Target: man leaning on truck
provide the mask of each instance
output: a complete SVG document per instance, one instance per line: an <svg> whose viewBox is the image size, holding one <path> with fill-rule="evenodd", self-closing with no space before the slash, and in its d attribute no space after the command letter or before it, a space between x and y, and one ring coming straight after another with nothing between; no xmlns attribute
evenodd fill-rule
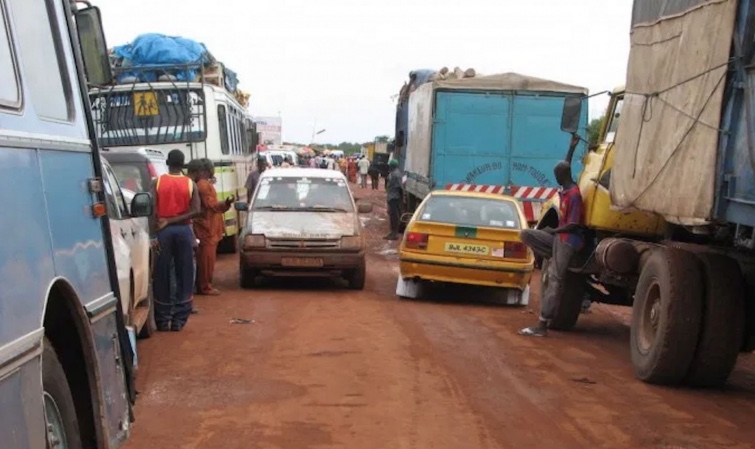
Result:
<svg viewBox="0 0 755 449"><path fill-rule="evenodd" d="M549 260L548 273L541 276L548 276L548 282L545 289L542 293L540 304L540 316L538 322L535 326L524 328L518 332L523 336L546 336L548 327L555 314L562 296L563 281L572 256L584 246L584 237L581 232L584 221L584 209L579 186L573 181L570 163L561 160L556 166L554 170L555 177L562 188L559 194L560 198L560 208L559 227L555 229L548 228L541 230L531 229L521 230L521 240L532 249L535 254Z"/></svg>

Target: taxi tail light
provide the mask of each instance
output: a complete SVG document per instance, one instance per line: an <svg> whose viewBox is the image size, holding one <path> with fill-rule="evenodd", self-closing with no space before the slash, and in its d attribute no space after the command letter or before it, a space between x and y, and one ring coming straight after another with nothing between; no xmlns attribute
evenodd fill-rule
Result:
<svg viewBox="0 0 755 449"><path fill-rule="evenodd" d="M427 249L429 235L427 234L412 232L406 233L405 242L405 247L411 249Z"/></svg>
<svg viewBox="0 0 755 449"><path fill-rule="evenodd" d="M504 242L504 258L513 259L526 259L528 254L527 247L524 243L520 242Z"/></svg>

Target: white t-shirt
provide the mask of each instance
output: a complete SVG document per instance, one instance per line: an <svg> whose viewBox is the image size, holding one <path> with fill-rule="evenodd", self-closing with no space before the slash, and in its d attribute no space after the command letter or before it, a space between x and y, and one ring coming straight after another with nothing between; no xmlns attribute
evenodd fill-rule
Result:
<svg viewBox="0 0 755 449"><path fill-rule="evenodd" d="M359 169L359 174L364 175L368 174L370 165L370 161L366 158L363 158L359 160L357 164Z"/></svg>

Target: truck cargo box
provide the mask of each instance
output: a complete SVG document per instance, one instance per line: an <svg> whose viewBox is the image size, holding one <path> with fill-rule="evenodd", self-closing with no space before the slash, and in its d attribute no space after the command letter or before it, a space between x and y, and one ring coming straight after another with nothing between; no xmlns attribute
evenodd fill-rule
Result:
<svg viewBox="0 0 755 449"><path fill-rule="evenodd" d="M529 221L536 221L540 204L556 193L557 184L553 174L554 165L563 158L569 146L570 136L560 130L561 116L565 97L569 95L587 95L587 89L512 73L456 80L437 80L422 85L410 95L408 111L409 127L404 169L407 175L407 192L421 199L431 190L446 188L466 189L472 188L509 193L522 198ZM587 108L584 108L579 127L584 130L587 125ZM573 172L578 173L582 168L576 161ZM584 151L584 144L577 151Z"/></svg>

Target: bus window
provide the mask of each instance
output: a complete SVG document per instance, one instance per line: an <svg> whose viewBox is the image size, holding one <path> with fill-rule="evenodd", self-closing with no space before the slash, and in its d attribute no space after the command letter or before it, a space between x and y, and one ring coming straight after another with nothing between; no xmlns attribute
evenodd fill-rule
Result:
<svg viewBox="0 0 755 449"><path fill-rule="evenodd" d="M226 109L224 105L218 105L218 114L221 149L222 154L226 155L229 154L229 139L228 120L226 112Z"/></svg>
<svg viewBox="0 0 755 449"><path fill-rule="evenodd" d="M21 106L21 94L19 81L15 58L12 50L10 38L8 30L6 13L4 3L0 0L0 107L17 108Z"/></svg>
<svg viewBox="0 0 755 449"><path fill-rule="evenodd" d="M25 81L28 85L31 96L31 100L38 116L42 118L64 121L70 121L73 117L73 105L70 81L67 76L68 70L63 61L62 48L58 26L55 17L55 7L50 0L42 1L10 0L15 19L20 23L36 23L40 17L47 17L47 23L51 26L22 26L17 29L17 37L20 51L24 56L21 60L25 73L44 74L47 76L28 76ZM53 63L55 68L50 68Z"/></svg>

